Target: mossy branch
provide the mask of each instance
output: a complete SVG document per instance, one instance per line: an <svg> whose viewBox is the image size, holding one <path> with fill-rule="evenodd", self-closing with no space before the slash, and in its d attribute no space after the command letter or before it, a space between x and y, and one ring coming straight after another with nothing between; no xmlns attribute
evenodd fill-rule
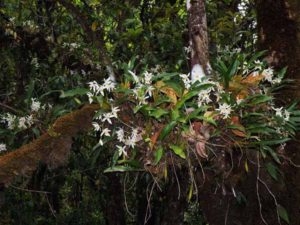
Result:
<svg viewBox="0 0 300 225"><path fill-rule="evenodd" d="M95 110L99 109L98 105L94 104L92 105L86 105L80 109L58 118L49 130L49 131L30 143L4 155L0 156L0 184L8 185L17 175L30 175L36 168L39 162L43 162L53 167L62 166L68 157L72 143L72 138L77 135L81 131L85 131L92 127L91 126Z"/></svg>

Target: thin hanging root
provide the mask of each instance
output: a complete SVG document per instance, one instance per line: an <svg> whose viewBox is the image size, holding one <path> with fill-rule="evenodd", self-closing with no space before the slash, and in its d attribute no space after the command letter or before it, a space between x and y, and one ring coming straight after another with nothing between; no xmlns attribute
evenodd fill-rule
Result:
<svg viewBox="0 0 300 225"><path fill-rule="evenodd" d="M128 174L126 173L123 183L123 188L124 202L127 213L131 216L130 217L134 218L135 215L132 213L131 212L129 209L127 202L127 199L126 194L127 190L128 190L130 189L126 189L126 181L128 177Z"/></svg>
<svg viewBox="0 0 300 225"><path fill-rule="evenodd" d="M0 184L8 185L17 175L30 175L36 168L39 162L41 161L52 167L56 167L64 164L70 151L72 143L72 138L77 135L81 131L88 130L91 126L92 121L96 110L99 109L99 105L94 104L92 105L86 105L80 109L58 118L47 132L34 141L4 155L0 156Z"/></svg>
<svg viewBox="0 0 300 225"><path fill-rule="evenodd" d="M279 204L278 203L275 195L274 194L263 180L262 181L260 177L259 176L258 181L263 184L269 193L272 197L274 201L276 208L277 218L279 225L281 225L281 222L279 213L278 208Z"/></svg>
<svg viewBox="0 0 300 225"><path fill-rule="evenodd" d="M256 187L257 201L258 199L259 208L260 216L262 221L265 225L269 225L268 224L263 216L262 211L262 205L260 196L259 192L259 188L260 172L260 156L258 151L257 153L257 172Z"/></svg>

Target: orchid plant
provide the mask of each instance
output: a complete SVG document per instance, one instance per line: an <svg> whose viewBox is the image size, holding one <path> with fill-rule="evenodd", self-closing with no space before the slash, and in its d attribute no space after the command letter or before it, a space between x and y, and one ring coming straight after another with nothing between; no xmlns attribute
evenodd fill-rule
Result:
<svg viewBox="0 0 300 225"><path fill-rule="evenodd" d="M87 95L90 103L100 104L100 109L96 114L93 124L94 130L100 134L98 144L95 149L105 144L116 149L111 167L105 172L137 170L144 169L159 172L153 168L166 164L168 156L173 153L182 159L186 159L192 152L198 157L208 161L220 152L229 151L237 147L242 150L255 149L264 157L271 156L276 162L280 163L278 147L284 148L284 144L294 136L300 121L300 111L296 109L296 102L286 107L277 105L273 93L287 82L283 80L286 68L277 73L264 62L259 61L263 51L253 56L238 54L233 61L225 57L219 59L212 65L215 69L210 76L197 80L191 80L189 74L169 73L155 73L144 70L138 72L128 68L121 83L116 83L109 78L105 79L101 85L96 81L89 82L89 91ZM140 163L131 163L136 160Z"/></svg>
<svg viewBox="0 0 300 225"><path fill-rule="evenodd" d="M94 152L106 146L115 150L111 166L105 172L140 170L146 170L159 175L162 173L162 167L167 167L169 160L170 154L175 154L177 160L188 161L192 154L200 161L211 161L218 156L236 149L243 151L250 149L255 149L264 157L271 156L276 163L280 163L280 155L285 145L294 135L299 126L300 118L300 111L296 109L297 103L293 103L287 107L277 104L274 95L275 91L285 85L289 80L283 80L286 68L276 73L272 68L268 68L266 62L258 60L265 52L260 52L253 56L238 53L220 56L213 64L213 69L209 77L195 76L200 79L191 79L190 74L170 73L162 72L161 68L156 68L152 70L143 69L138 71L134 69L134 63L130 62L126 67L123 79L117 83L110 78L104 79L102 83L92 81L88 83L89 89L84 91L72 90L61 95L65 97L86 94L89 102L99 104L101 108L96 113L92 124L99 143L94 147ZM31 99L30 113L21 118L11 114L2 115L2 120L9 130L22 130L30 128L34 123L34 118L47 107L36 99ZM1 143L1 151L5 151L7 147ZM274 170L270 170L272 177L276 177Z"/></svg>

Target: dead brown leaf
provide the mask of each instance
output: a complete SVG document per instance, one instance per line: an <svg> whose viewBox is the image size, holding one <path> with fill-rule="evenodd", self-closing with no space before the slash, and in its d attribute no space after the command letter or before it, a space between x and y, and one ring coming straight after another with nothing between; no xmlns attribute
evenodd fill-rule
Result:
<svg viewBox="0 0 300 225"><path fill-rule="evenodd" d="M203 142L197 142L196 145L196 151L198 155L202 158L203 158L207 159L208 157L208 155L205 147L205 143Z"/></svg>

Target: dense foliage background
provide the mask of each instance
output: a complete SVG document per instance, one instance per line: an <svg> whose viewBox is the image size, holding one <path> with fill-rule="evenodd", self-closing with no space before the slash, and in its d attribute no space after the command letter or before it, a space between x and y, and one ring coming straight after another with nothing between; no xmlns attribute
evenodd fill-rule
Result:
<svg viewBox="0 0 300 225"><path fill-rule="evenodd" d="M5 143L9 152L37 138L51 127L56 118L82 106L88 99L84 89L88 87L88 82L95 80L100 82L111 74L109 68L113 68L117 81L124 81L129 69L141 74L145 68L155 73L169 72L186 73L190 72L189 55L189 34L187 20L186 2L182 0L100 0L0 0L0 11L0 105L2 122L0 126L0 143ZM184 224L203 225L207 222L198 201L197 197L189 187L181 187L189 195L178 197L177 178L184 183L186 170L177 171L171 167L163 173L164 181L154 191L153 186L157 181L151 174L144 172L122 173L102 173L112 164L113 153L110 148L97 145L100 133L88 132L75 137L67 164L58 168L52 168L42 163L31 177L19 177L7 188L0 193L0 224L44 225L63 224L167 224L168 219L178 212L170 210L169 206L175 202L184 207ZM218 70L218 66L222 60L227 64L252 56L259 52L256 56L262 58L264 53L258 51L258 34L254 1L250 0L228 0L220 1L206 0L208 27L210 58L214 70ZM237 195L235 204L242 206L248 204L245 195L241 190ZM7 112L17 117L24 124L7 124ZM267 171L280 183L280 173L276 166L271 166ZM285 222L290 221L283 206L279 215ZM244 171L248 172L248 164L244 164ZM273 161L277 159L273 153Z"/></svg>

